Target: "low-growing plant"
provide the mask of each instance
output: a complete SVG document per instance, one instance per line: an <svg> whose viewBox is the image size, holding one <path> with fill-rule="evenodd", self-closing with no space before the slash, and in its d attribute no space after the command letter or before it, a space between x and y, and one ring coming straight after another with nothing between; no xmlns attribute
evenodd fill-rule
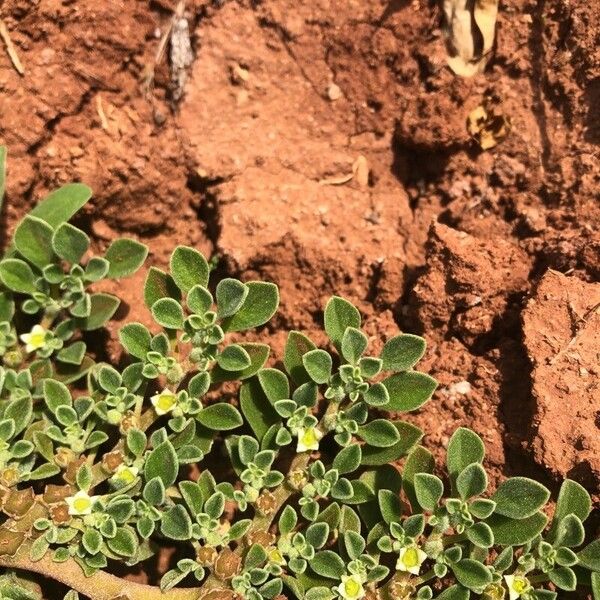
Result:
<svg viewBox="0 0 600 600"><path fill-rule="evenodd" d="M525 477L510 477L489 493L483 440L474 432L460 427L449 440L445 471L421 443L423 431L398 415L416 410L429 400L437 386L435 380L414 368L426 350L423 338L403 333L386 341L378 356L369 351L371 340L361 329L361 313L348 301L335 295L324 308L324 329L330 342L322 349L300 331L289 332L281 362L272 363L268 344L245 341L238 333L265 325L278 309L278 289L271 283L224 278L212 282L210 264L197 249L181 246L174 249L168 270L149 268L142 296L156 323L150 327L134 322L122 326L117 334L128 357L125 367L97 361L107 354L97 338L88 354L88 331L103 327L119 307L118 298L92 289L102 280L130 276L146 259L147 247L131 239L115 240L102 256L91 256L89 236L68 222L90 197L90 190L79 183L55 191L20 222L0 267L0 564L9 571L0 579L0 599L29 600L41 597L25 574L35 572L69 586L68 600L75 600L80 593L94 600L271 599L285 597L312 600L432 599L546 600L587 585L600 600L600 540L587 541L583 523L591 511L590 495L577 482L564 481L551 519L546 515L550 493L543 485ZM177 552L158 587L138 584L109 573L117 564L134 567L173 545Z"/></svg>

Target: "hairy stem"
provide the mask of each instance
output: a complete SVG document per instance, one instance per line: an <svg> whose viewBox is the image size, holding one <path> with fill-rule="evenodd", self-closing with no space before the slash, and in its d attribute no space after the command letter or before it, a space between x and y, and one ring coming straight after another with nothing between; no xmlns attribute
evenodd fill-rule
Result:
<svg viewBox="0 0 600 600"><path fill-rule="evenodd" d="M163 593L158 587L131 582L105 572L99 571L91 577L86 577L80 566L71 559L62 563L53 562L48 554L39 561L33 562L28 558L28 550L29 544L24 544L20 551L13 557L0 555L0 567L24 570L41 574L59 582L87 596L92 600L115 600L121 597L131 600L198 600L201 596L200 588L186 588L173 589Z"/></svg>

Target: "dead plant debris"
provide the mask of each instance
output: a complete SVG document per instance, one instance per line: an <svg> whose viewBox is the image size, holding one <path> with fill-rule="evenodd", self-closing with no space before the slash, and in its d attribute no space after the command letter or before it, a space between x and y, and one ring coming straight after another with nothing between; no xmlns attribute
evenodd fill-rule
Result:
<svg viewBox="0 0 600 600"><path fill-rule="evenodd" d="M507 136L511 129L511 118L502 113L502 106L499 97L491 93L486 93L481 104L471 111L467 118L467 130L469 134L478 144L484 151L493 148Z"/></svg>

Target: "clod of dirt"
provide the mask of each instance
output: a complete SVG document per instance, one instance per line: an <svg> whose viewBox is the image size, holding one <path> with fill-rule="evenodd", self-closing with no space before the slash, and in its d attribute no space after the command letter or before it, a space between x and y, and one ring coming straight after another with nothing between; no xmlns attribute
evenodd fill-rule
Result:
<svg viewBox="0 0 600 600"><path fill-rule="evenodd" d="M532 366L532 392L536 407L532 420L536 431L530 446L537 461L558 476L576 479L592 491L600 491L600 370L598 359L600 344L600 283L585 283L575 277L569 277L555 271L548 271L543 277L523 314L524 343Z"/></svg>
<svg viewBox="0 0 600 600"><path fill-rule="evenodd" d="M519 247L503 239L490 236L484 240L435 222L430 229L427 245L427 266L414 287L409 300L408 315L426 331L436 330L440 334L448 333L456 336L468 346L473 347L493 330L497 316L504 313L512 295L527 289L527 279L531 264L530 259Z"/></svg>

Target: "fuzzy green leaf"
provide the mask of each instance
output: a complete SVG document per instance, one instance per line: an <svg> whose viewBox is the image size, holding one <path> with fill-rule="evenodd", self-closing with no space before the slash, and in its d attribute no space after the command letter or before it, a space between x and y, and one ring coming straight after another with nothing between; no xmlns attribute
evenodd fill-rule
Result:
<svg viewBox="0 0 600 600"><path fill-rule="evenodd" d="M186 294L193 286L198 285L205 287L208 285L210 269L204 256L196 250L190 247L182 246L178 246L171 255L170 264L170 269L173 279L179 288Z"/></svg>
<svg viewBox="0 0 600 600"><path fill-rule="evenodd" d="M421 337L410 334L401 334L387 341L384 346L381 356L384 370L401 371L406 371L412 368L421 359L425 352L426 348L426 341Z"/></svg>
<svg viewBox="0 0 600 600"><path fill-rule="evenodd" d="M284 355L284 366L290 376L295 383L299 385L312 381L305 368L302 359L305 354L316 348L315 344L305 335L297 331L291 331L288 335Z"/></svg>
<svg viewBox="0 0 600 600"><path fill-rule="evenodd" d="M243 424L243 420L238 410L232 405L225 403L217 403L206 407L200 411L196 417L199 422L206 427L212 430L221 431L226 431L237 428Z"/></svg>
<svg viewBox="0 0 600 600"><path fill-rule="evenodd" d="M394 445L399 441L400 437L398 430L390 421L383 419L377 419L359 427L358 434L365 442L371 446L388 448Z"/></svg>
<svg viewBox="0 0 600 600"><path fill-rule="evenodd" d="M144 359L150 350L151 338L150 333L146 327L140 323L133 322L126 325L119 330L119 338L122 345L129 354L137 358Z"/></svg>
<svg viewBox="0 0 600 600"><path fill-rule="evenodd" d="M189 540L192 535L192 522L188 513L182 505L176 505L162 515L161 532L167 537L171 539L180 541Z"/></svg>
<svg viewBox="0 0 600 600"><path fill-rule="evenodd" d="M415 476L419 473L432 473L435 465L434 459L432 454L422 446L416 446L408 456L403 472L402 487L410 502L413 512L417 512L420 506L416 493L415 486Z"/></svg>
<svg viewBox="0 0 600 600"><path fill-rule="evenodd" d="M344 563L339 555L329 550L324 550L326 551L317 552L314 557L310 562L310 567L316 574L333 579L340 579L342 575L344 575L346 571Z"/></svg>
<svg viewBox="0 0 600 600"><path fill-rule="evenodd" d="M222 326L224 331L231 332L240 331L257 327L264 324L273 316L277 309L279 304L279 292L277 286L270 282L249 282L245 284L248 290L245 300L235 315L228 317L222 321Z"/></svg>
<svg viewBox="0 0 600 600"><path fill-rule="evenodd" d="M465 559L453 564L451 567L459 583L465 587L474 591L481 589L492 582L492 575L489 569L480 562L472 559Z"/></svg>
<svg viewBox="0 0 600 600"><path fill-rule="evenodd" d="M481 548L490 548L494 543L494 536L492 531L487 523L479 522L466 529L467 538L475 545Z"/></svg>
<svg viewBox="0 0 600 600"><path fill-rule="evenodd" d="M420 441L423 436L423 432L417 427L409 423L401 421L397 421L393 423L399 434L399 441L393 445L387 448L382 448L366 445L362 446L362 453L361 464L368 466L376 466L390 463L404 456Z"/></svg>
<svg viewBox="0 0 600 600"><path fill-rule="evenodd" d="M255 435L260 441L273 424L280 423L280 418L267 398L258 381L251 380L243 383L240 389L240 407L243 414Z"/></svg>
<svg viewBox="0 0 600 600"><path fill-rule="evenodd" d="M57 359L58 361L72 365L81 365L85 355L86 349L86 342L78 341L70 345L61 349L57 354Z"/></svg>
<svg viewBox="0 0 600 600"><path fill-rule="evenodd" d="M469 465L473 463L481 463L485 455L485 450L483 442L479 436L471 430L461 427L456 430L449 442L447 452L447 466L451 481L455 485L456 479L461 472Z"/></svg>
<svg viewBox="0 0 600 600"><path fill-rule="evenodd" d="M575 514L582 522L586 520L591 511L592 504L590 496L586 489L576 482L568 479L562 483L557 501L553 519L552 528L554 530L560 521L569 514Z"/></svg>
<svg viewBox="0 0 600 600"><path fill-rule="evenodd" d="M445 590L439 595L436 598L436 600L468 600L470 596L470 591L466 588L459 585L453 585Z"/></svg>
<svg viewBox="0 0 600 600"><path fill-rule="evenodd" d="M220 281L216 289L217 313L220 318L225 318L234 315L242 306L247 296L249 291L247 286L236 279L227 278Z"/></svg>
<svg viewBox="0 0 600 600"><path fill-rule="evenodd" d="M90 239L84 232L68 223L62 223L54 233L52 239L52 247L57 256L73 264L78 264L88 249L90 244Z"/></svg>
<svg viewBox="0 0 600 600"><path fill-rule="evenodd" d="M387 388L390 398L390 402L384 408L389 411L399 411L406 412L416 410L428 401L431 397L437 386L437 381L428 375L414 371L408 371L394 374L382 381L383 385Z"/></svg>
<svg viewBox="0 0 600 600"><path fill-rule="evenodd" d="M43 385L43 393L46 404L52 413L56 413L57 409L61 406L72 406L72 400L71 395L67 387L63 384L57 381L49 379L45 379Z"/></svg>
<svg viewBox="0 0 600 600"><path fill-rule="evenodd" d="M426 510L431 511L435 510L443 494L444 489L443 482L436 476L429 473L416 473L414 477L414 489L419 505Z"/></svg>
<svg viewBox="0 0 600 600"><path fill-rule="evenodd" d="M368 343L368 337L358 329L354 327L348 327L345 331L342 337L341 351L343 356L349 363L355 365L356 365L366 350Z"/></svg>
<svg viewBox="0 0 600 600"><path fill-rule="evenodd" d="M328 382L331 376L332 366L332 357L325 351L320 349L316 349L310 351L303 355L302 359L304 367L313 381L318 384L323 384Z"/></svg>
<svg viewBox="0 0 600 600"><path fill-rule="evenodd" d="M8 258L0 261L0 279L7 288L15 292L28 294L32 294L36 292L36 288L34 284L35 278L34 274L30 266L25 261L18 259Z"/></svg>
<svg viewBox="0 0 600 600"><path fill-rule="evenodd" d="M290 398L290 388L288 380L284 373L277 369L269 368L261 369L258 373L258 378L261 386L265 394L269 400L273 404L279 400Z"/></svg>
<svg viewBox="0 0 600 600"><path fill-rule="evenodd" d="M139 544L137 536L131 527L118 527L115 536L107 539L107 545L113 552L121 556L130 557L134 556L138 548Z"/></svg>
<svg viewBox="0 0 600 600"><path fill-rule="evenodd" d="M217 364L223 369L227 371L239 371L248 368L252 363L250 356L246 350L240 344L231 344L222 350L217 357Z"/></svg>
<svg viewBox="0 0 600 600"><path fill-rule="evenodd" d="M459 473L456 482L457 489L462 499L468 499L480 495L486 490L488 483L487 475L483 467L478 463L472 463Z"/></svg>
<svg viewBox="0 0 600 600"><path fill-rule="evenodd" d="M91 306L90 315L82 319L77 319L78 326L85 331L89 331L98 329L104 326L106 322L112 318L120 305L120 300L116 297L112 295L103 293L97 293L90 296Z"/></svg>
<svg viewBox="0 0 600 600"><path fill-rule="evenodd" d="M579 560L579 563L584 567L592 571L600 572L600 539L593 541L576 555Z"/></svg>
<svg viewBox="0 0 600 600"><path fill-rule="evenodd" d="M577 577L574 571L568 567L558 567L551 570L548 574L551 582L560 589L567 591L574 591L577 586Z"/></svg>
<svg viewBox="0 0 600 600"><path fill-rule="evenodd" d="M155 477L159 477L162 481L166 489L175 482L178 472L178 459L174 447L170 441L166 440L160 444L150 452L146 461L144 474L147 482Z"/></svg>
<svg viewBox="0 0 600 600"><path fill-rule="evenodd" d="M542 532L546 525L548 520L544 513L538 512L524 519L514 519L494 513L486 521L492 530L496 544L504 546L516 546L525 544L533 539Z"/></svg>
<svg viewBox="0 0 600 600"><path fill-rule="evenodd" d="M401 520L402 512L402 505L398 494L386 489L383 489L378 491L378 502L382 517L386 523L398 522Z"/></svg>
<svg viewBox="0 0 600 600"><path fill-rule="evenodd" d="M54 256L52 245L53 228L49 225L44 220L28 215L21 222L15 230L14 239L15 246L20 254L40 269L53 262Z"/></svg>
<svg viewBox="0 0 600 600"><path fill-rule="evenodd" d="M136 272L143 265L148 253L148 247L135 240L127 238L121 238L112 242L105 254L105 258L109 264L109 269L106 277L116 279L126 277Z"/></svg>
<svg viewBox="0 0 600 600"><path fill-rule="evenodd" d="M544 486L530 479L523 477L515 477L502 482L491 499L496 503L495 513L501 515L514 519L523 519L531 516L544 506L549 499L550 493Z"/></svg>
<svg viewBox="0 0 600 600"><path fill-rule="evenodd" d="M353 472L360 466L362 455L361 446L354 444L342 449L335 457L332 466L333 468L338 470L339 474L344 474Z"/></svg>
<svg viewBox="0 0 600 600"><path fill-rule="evenodd" d="M336 347L341 348L342 340L345 332L348 327L360 328L361 318L358 309L345 299L334 295L327 303L324 313L324 322L325 330L329 337Z"/></svg>
<svg viewBox="0 0 600 600"><path fill-rule="evenodd" d="M145 281L144 290L144 302L149 309L159 300L163 298L172 298L176 300L181 300L181 292L173 280L171 276L154 267L150 267Z"/></svg>
<svg viewBox="0 0 600 600"><path fill-rule="evenodd" d="M293 530L296 525L298 518L297 514L293 507L289 505L286 505L280 516L278 523L278 527L281 535L285 535Z"/></svg>
<svg viewBox="0 0 600 600"><path fill-rule="evenodd" d="M85 205L92 195L92 189L82 184L74 183L65 185L49 194L46 198L39 203L30 211L30 215L45 220L54 230L61 224L68 221Z"/></svg>
<svg viewBox="0 0 600 600"><path fill-rule="evenodd" d="M182 329L184 322L184 314L183 309L179 302L172 298L163 298L156 301L152 306L151 311L154 318L158 324L168 329Z"/></svg>
<svg viewBox="0 0 600 600"><path fill-rule="evenodd" d="M213 384L225 381L232 381L248 379L257 373L263 367L267 360L270 352L270 347L264 344L250 343L240 343L239 345L247 352L251 360L251 365L242 370L231 371L227 371L218 365L214 367L211 373L211 380Z"/></svg>

